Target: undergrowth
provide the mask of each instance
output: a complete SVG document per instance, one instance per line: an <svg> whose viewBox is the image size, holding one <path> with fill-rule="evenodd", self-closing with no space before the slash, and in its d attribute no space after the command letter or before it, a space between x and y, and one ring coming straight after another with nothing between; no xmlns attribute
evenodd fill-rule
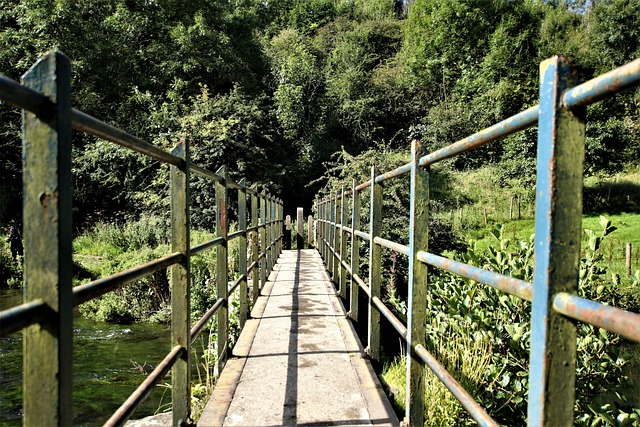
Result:
<svg viewBox="0 0 640 427"><path fill-rule="evenodd" d="M427 347L498 423L509 425L526 425L530 340L531 304L514 296L507 295L490 287L448 273L431 270L427 306ZM627 426L640 424L640 378L632 373L640 371L639 346L613 333L585 324L579 324L577 345L575 425L593 426L600 425ZM626 286L616 282L616 276L608 271L600 249L615 229L609 220L602 217L599 230L589 230L580 265L579 295L635 312L640 312L640 270ZM492 231L493 245L481 250L473 243L461 257L463 262L531 282L533 273L533 240L514 240L509 238L502 227ZM434 383L433 375L428 371L425 381L426 404L425 425L466 425L472 422L469 415L459 407L450 393ZM404 360L396 360L385 368L383 378L393 392L398 405L404 406Z"/></svg>

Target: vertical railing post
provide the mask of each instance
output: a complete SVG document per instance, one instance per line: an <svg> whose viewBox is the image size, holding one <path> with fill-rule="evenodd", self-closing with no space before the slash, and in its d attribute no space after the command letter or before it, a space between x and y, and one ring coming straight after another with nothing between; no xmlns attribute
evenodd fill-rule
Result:
<svg viewBox="0 0 640 427"><path fill-rule="evenodd" d="M259 228L260 248L260 253L261 257L259 262L260 266L260 291L264 288L266 281L267 276L266 269L266 237L266 204L265 195L263 191L259 196L260 212Z"/></svg>
<svg viewBox="0 0 640 427"><path fill-rule="evenodd" d="M309 215L307 219L307 224L308 248L312 248L316 247L315 242L314 220L312 215Z"/></svg>
<svg viewBox="0 0 640 427"><path fill-rule="evenodd" d="M319 236L318 238L321 250L322 256L326 263L326 246L325 242L326 234L325 236L326 206L326 200L322 199L319 203L319 217L322 221L320 223L318 228L319 232Z"/></svg>
<svg viewBox="0 0 640 427"><path fill-rule="evenodd" d="M354 321L358 321L358 309L359 287L354 278L355 275L359 275L359 265L360 257L358 239L355 233L360 227L360 200L359 193L356 189L357 183L354 178L352 186L352 219L351 224L353 231L351 242L351 256L350 256L352 275L351 276L351 287L350 308L349 312L351 317Z"/></svg>
<svg viewBox="0 0 640 427"><path fill-rule="evenodd" d="M334 256L335 244L334 240L335 232L335 198L330 192L329 197L328 228L328 243L327 264L327 268L330 273L333 274ZM333 276L332 280L336 280L335 276Z"/></svg>
<svg viewBox="0 0 640 427"><path fill-rule="evenodd" d="M271 197L268 193L265 198L265 245L266 251L265 255L266 263L266 268L265 272L267 280L271 271L272 265L272 249L271 245L272 241L271 239L272 235L271 224L272 217L271 216Z"/></svg>
<svg viewBox="0 0 640 427"><path fill-rule="evenodd" d="M240 285L239 316L239 325L242 330L247 319L248 309L248 305L247 296L248 292L247 285L247 231L247 202L246 181L243 177L239 184L241 188L238 191L238 229L244 233L239 236L239 260L238 264L241 277Z"/></svg>
<svg viewBox="0 0 640 427"><path fill-rule="evenodd" d="M335 208L333 213L334 233L334 238L332 243L334 251L333 262L332 267L332 278L334 283L338 286L340 286L340 246L341 230L338 226L341 219L341 203L340 194L336 191L335 200Z"/></svg>
<svg viewBox="0 0 640 427"><path fill-rule="evenodd" d="M283 222L283 201L278 198L276 206L276 218L277 222L275 227L276 233L276 238L278 242L278 250L277 254L276 259L277 260L282 252L283 248L283 238L282 240L283 234L283 230L282 226Z"/></svg>
<svg viewBox="0 0 640 427"><path fill-rule="evenodd" d="M304 249L304 217L303 208L298 207L296 213L296 241L298 250Z"/></svg>
<svg viewBox="0 0 640 427"><path fill-rule="evenodd" d="M252 272L252 301L254 305L260 293L259 286L259 238L258 240L259 231L257 228L259 224L259 213L258 206L259 197L256 183L250 188L253 190L251 198L251 224L254 229L251 239L252 249L252 262L254 266Z"/></svg>
<svg viewBox="0 0 640 427"><path fill-rule="evenodd" d="M227 194L227 171L226 166L221 166L216 173L223 179L222 183L216 182L215 188L216 198L216 236L223 239L222 243L217 246L216 261L217 297L226 300L217 313L217 359L215 368L217 377L220 375L225 364L228 348L228 282L227 235L228 231L227 216L228 211Z"/></svg>
<svg viewBox="0 0 640 427"><path fill-rule="evenodd" d="M417 255L419 250L428 251L428 245L429 174L427 170L419 165L419 159L424 153L421 143L415 140L412 143L412 163L410 185L409 273L409 281L407 325L407 369L406 394L407 398L406 417L410 425L420 426L424 424L424 364L419 358L414 356L413 345L424 347L426 338L427 267L424 263L418 260Z"/></svg>
<svg viewBox="0 0 640 427"><path fill-rule="evenodd" d="M42 93L55 103L47 117L39 117L23 109L23 184L24 188L23 213L25 246L24 257L24 302L41 299L49 306L51 315L39 323L24 329L23 402L24 413L22 423L27 426L68 425L73 423L72 402L73 313L72 292L72 228L71 139L70 60L60 52L48 52L22 78L23 85Z"/></svg>
<svg viewBox="0 0 640 427"><path fill-rule="evenodd" d="M183 140L172 150L173 154L186 160L182 169L171 165L170 171L171 181L171 213L172 223L171 246L172 252L179 252L185 255L181 263L170 267L171 293L171 325L172 347L178 345L183 347L184 351L181 357L172 368L172 399L173 425L182 425L188 423L190 418L190 403L191 399L190 378L190 288L189 233L189 149L187 141Z"/></svg>
<svg viewBox="0 0 640 427"><path fill-rule="evenodd" d="M380 312L374 308L372 299L375 297L380 298L381 280L381 247L374 242L375 237L379 237L381 233L382 223L382 184L376 183L375 180L377 173L376 167L372 165L371 174L370 221L370 235L371 239L370 243L369 274L370 298L368 306L368 354L374 361L379 361L380 357Z"/></svg>
<svg viewBox="0 0 640 427"><path fill-rule="evenodd" d="M347 232L344 228L347 222L347 210L344 184L342 187L341 200L340 207L341 205L341 222L340 245L340 254L341 260L339 265L340 279L339 278L340 286L339 290L341 298L347 298L346 288L347 290L346 269L341 261L346 261L347 257Z"/></svg>
<svg viewBox="0 0 640 427"><path fill-rule="evenodd" d="M528 415L528 425L533 426L558 425L572 425L575 393L576 333L575 323L552 309L553 297L559 292L576 293L578 284L581 232L583 171L585 136L585 110L570 111L562 106L562 93L572 85L572 69L565 58L556 56L540 63L540 102L537 163L534 283L532 313Z"/></svg>

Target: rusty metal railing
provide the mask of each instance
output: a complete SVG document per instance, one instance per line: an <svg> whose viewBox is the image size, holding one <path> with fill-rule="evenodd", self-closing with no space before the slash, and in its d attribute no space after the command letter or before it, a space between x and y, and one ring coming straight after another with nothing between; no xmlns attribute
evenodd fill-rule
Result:
<svg viewBox="0 0 640 427"><path fill-rule="evenodd" d="M432 153L425 153L419 141L412 142L412 161L384 174L372 167L370 180L359 184L354 181L350 190L316 198L315 204L319 249L342 297L351 286L349 316L358 321L358 293L361 289L369 298L367 352L376 361L380 356L380 315L384 316L406 342L407 378L406 419L410 425L423 425L424 385L424 365L429 367L481 426L498 425L426 349L427 265L446 270L532 302L532 325L529 380L528 422L530 426L573 425L576 351L576 319L640 342L640 315L577 296L581 233L583 168L585 137L585 106L640 84L640 59L574 87L571 82L571 67L563 57L555 57L541 63L540 104L470 136ZM537 187L535 234L535 263L533 284L429 253L427 243L429 195L429 165L485 145L538 124ZM410 173L410 222L409 245L404 245L381 238L383 182ZM408 309L406 326L385 306L380 297L382 246L409 257ZM368 283L359 276L358 239L369 242ZM370 188L369 231L360 230L360 191Z"/></svg>
<svg viewBox="0 0 640 427"><path fill-rule="evenodd" d="M244 326L248 311L248 278L252 283L251 293L254 303L281 251L283 212L281 200L257 190L257 185L248 188L244 179L237 183L230 178L224 166L214 173L190 162L188 141L180 141L170 153L71 107L70 98L70 60L60 52L48 52L24 75L22 84L0 75L0 100L23 110L24 258L24 303L0 313L0 337L24 330L23 424L27 426L71 425L73 421L72 404L72 388L73 308L158 271L171 268L172 308L171 331L171 350L155 369L105 424L111 426L123 425L161 379L172 369L173 425L188 423L191 417L190 346L213 316L217 314L217 372L221 372L226 361L229 344L228 313L229 295L240 288L240 327ZM170 254L119 273L72 288L72 232L71 138L72 128L122 146L170 165L172 226ZM189 204L189 177L192 172L214 181L216 197L216 239L190 248ZM190 287L190 257L217 247L216 262L217 302L192 326L189 309ZM229 288L227 243L233 239L239 239L239 276ZM238 231L228 234L228 189L238 190ZM247 265L248 241L251 245L251 264Z"/></svg>

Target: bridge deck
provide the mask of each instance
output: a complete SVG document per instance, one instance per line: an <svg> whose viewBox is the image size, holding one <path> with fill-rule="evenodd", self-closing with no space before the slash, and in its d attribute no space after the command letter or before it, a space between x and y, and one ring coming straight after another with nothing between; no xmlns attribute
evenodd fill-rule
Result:
<svg viewBox="0 0 640 427"><path fill-rule="evenodd" d="M363 356L363 350L328 277L319 254L315 250L283 251L271 275L233 352L234 356L227 364L198 424L202 426L252 426L285 425L325 426L338 425L398 425L398 420L368 361Z"/></svg>

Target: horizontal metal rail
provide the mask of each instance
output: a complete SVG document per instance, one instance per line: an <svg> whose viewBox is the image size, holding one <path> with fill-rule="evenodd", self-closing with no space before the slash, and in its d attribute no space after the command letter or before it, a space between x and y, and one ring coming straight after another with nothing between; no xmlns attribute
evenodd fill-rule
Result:
<svg viewBox="0 0 640 427"><path fill-rule="evenodd" d="M242 280L246 280L247 278L247 276L243 274L244 275L241 275L235 280L230 288L229 287L228 293L230 294L234 292L239 286Z"/></svg>
<svg viewBox="0 0 640 427"><path fill-rule="evenodd" d="M529 282L482 269L423 251L418 251L417 258L421 261L428 264L476 281L488 285L512 295L514 295L531 302L533 297L533 285Z"/></svg>
<svg viewBox="0 0 640 427"><path fill-rule="evenodd" d="M160 258L115 274L73 288L73 305L77 306L118 288L123 285L142 278L175 264L182 262L184 256L180 253L173 253Z"/></svg>
<svg viewBox="0 0 640 427"><path fill-rule="evenodd" d="M635 341L640 342L640 314L631 312L590 300L582 298L578 296L562 292L556 295L553 301L553 309L564 315L572 318L613 332Z"/></svg>
<svg viewBox="0 0 640 427"><path fill-rule="evenodd" d="M374 243L375 243L399 253L406 255L409 255L410 251L408 246L404 245L379 237L374 237Z"/></svg>
<svg viewBox="0 0 640 427"><path fill-rule="evenodd" d="M30 325L38 323L52 313L51 307L41 299L37 299L26 303L22 304L0 312L0 337L4 337L13 334Z"/></svg>
<svg viewBox="0 0 640 427"><path fill-rule="evenodd" d="M639 58L627 64L568 90L564 93L562 99L565 106L570 109L595 103L605 99L625 90L632 88L640 84L640 58Z"/></svg>
<svg viewBox="0 0 640 427"><path fill-rule="evenodd" d="M558 195L559 188L568 188L579 172L571 162L572 149L584 143L584 120L579 114L563 116L562 110L586 106L627 89L640 85L640 59L573 88L568 84L570 67L564 58L555 57L541 63L540 106L535 106L425 156L419 143L412 144L412 161L382 174L372 167L372 178L348 190L320 197L317 201L320 250L327 263L327 268L342 291L346 274L368 295L370 305L386 318L406 341L407 329L379 299L379 290L381 262L379 247L384 247L409 256L410 279L408 321L417 338L424 330L422 304L428 292L425 267L415 267L422 262L532 302L532 340L530 356L529 423L535 425L560 421L562 425L570 423L572 402L552 403L548 400L565 392L564 378L571 385L575 377L572 367L575 360L575 327L564 316L594 325L636 341L640 341L640 315L572 295L567 279L574 271L566 265L574 248L566 248L556 243L544 246L555 229L562 223L566 230L554 231L563 237L556 240L573 239L575 212L581 212L575 198ZM537 124L539 128L538 177L538 188L542 187L537 196L536 233L547 237L540 246L536 245L534 283L489 271L420 250L420 246L425 246L428 229L424 224L429 182L427 172L413 170L419 166L427 166L480 147ZM411 191L410 240L413 246L403 245L381 237L382 182L411 173ZM425 343L417 340L412 345L418 355L448 388L480 425L497 425L425 349ZM346 264L345 237L351 233L351 256L355 257L356 236L373 242L369 250L370 287L359 277L355 265ZM371 207L370 234L357 230L360 220L360 201L355 193L373 185L370 198ZM412 386L420 376L420 369L407 362L407 408L418 403L422 392ZM374 318L370 311L368 327L370 356L378 361L380 350L379 316ZM352 194L351 226L347 225L344 197ZM412 423L422 424L419 412L406 411ZM559 129L572 128L575 132L559 136ZM549 197L556 201L559 208L548 202ZM553 257L556 264L545 264ZM350 299L358 298L356 289ZM544 362L545 357L555 361Z"/></svg>
<svg viewBox="0 0 640 427"><path fill-rule="evenodd" d="M190 338L192 343L197 339L200 334L204 329L207 323L211 318L218 310L221 307L226 303L226 300L222 298L218 298L214 304L196 323L190 330Z"/></svg>
<svg viewBox="0 0 640 427"><path fill-rule="evenodd" d="M217 245L221 244L225 241L223 237L218 237L209 241L196 246L190 248L190 255L195 255Z"/></svg>
<svg viewBox="0 0 640 427"><path fill-rule="evenodd" d="M120 407L107 421L104 426L112 427L123 426L139 405L146 399L156 386L169 371L178 359L182 356L185 351L184 347L177 345L170 352L154 370L149 375Z"/></svg>

